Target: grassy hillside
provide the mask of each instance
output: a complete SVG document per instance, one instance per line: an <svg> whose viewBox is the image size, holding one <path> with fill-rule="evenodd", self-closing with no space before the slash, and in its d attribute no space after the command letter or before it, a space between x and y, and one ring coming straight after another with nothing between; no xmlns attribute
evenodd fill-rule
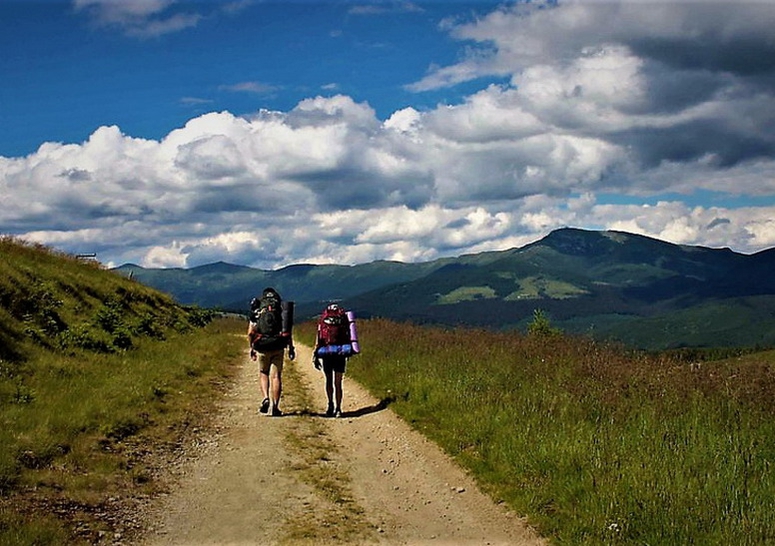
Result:
<svg viewBox="0 0 775 546"><path fill-rule="evenodd" d="M775 352L762 352L711 362L636 353L585 339L562 335L539 313L534 316L529 335L470 330L441 330L379 320L359 320L359 336L364 353L350 360L347 373L362 382L379 398L393 400L390 407L466 466L496 499L502 499L558 544L589 545L634 544L729 544L752 545L775 543L775 471Z"/></svg>
<svg viewBox="0 0 775 546"><path fill-rule="evenodd" d="M649 317L624 317L609 316L588 317L583 323L575 324L571 321L562 325L578 332L593 333L599 339L615 339L634 347L650 350L662 350L689 347L727 347L772 348L775 344L775 294L734 298L719 299Z"/></svg>
<svg viewBox="0 0 775 546"><path fill-rule="evenodd" d="M0 358L13 361L28 357L32 348L57 349L69 352L80 349L103 353L109 353L132 348L136 339L144 337L163 338L168 329L181 331L206 324L212 312L180 307L168 296L127 280L102 268L95 262L83 261L36 246L26 245L4 238L0 243L0 327L3 343Z"/></svg>
<svg viewBox="0 0 775 546"><path fill-rule="evenodd" d="M170 297L100 267L98 263L86 262L41 247L6 238L0 240L0 544L54 544L110 542L115 532L128 537L132 530L120 528L124 519L117 516L137 496L154 490L154 455L173 448L182 439L187 428L204 419L235 358L241 354L241 339L228 334L243 326L213 320L212 312L176 305Z"/></svg>

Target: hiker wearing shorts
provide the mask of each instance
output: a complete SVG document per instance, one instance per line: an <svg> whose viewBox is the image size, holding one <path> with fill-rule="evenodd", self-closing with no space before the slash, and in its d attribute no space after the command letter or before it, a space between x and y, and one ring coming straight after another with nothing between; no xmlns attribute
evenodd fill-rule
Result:
<svg viewBox="0 0 775 546"><path fill-rule="evenodd" d="M260 413L268 413L271 404L271 416L281 416L282 412L279 408L279 403L282 393L282 375L285 349L279 349L268 352L263 352L253 351L252 356L253 360L258 360L260 376L260 386L263 397L259 410Z"/></svg>
<svg viewBox="0 0 775 546"><path fill-rule="evenodd" d="M269 413L271 407L271 416L281 416L282 412L279 407L282 391L282 375L285 351L288 346L289 359L293 360L295 355L290 326L283 323L283 315L282 300L278 292L268 287L263 292L261 298L254 298L251 302L251 312L247 335L249 340L251 360L258 361L260 376L260 387L263 398L258 411L264 414Z"/></svg>

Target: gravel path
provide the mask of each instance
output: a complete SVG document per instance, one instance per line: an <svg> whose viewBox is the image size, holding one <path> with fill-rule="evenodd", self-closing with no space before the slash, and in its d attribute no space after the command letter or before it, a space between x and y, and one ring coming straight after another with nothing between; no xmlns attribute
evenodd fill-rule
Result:
<svg viewBox="0 0 775 546"><path fill-rule="evenodd" d="M296 362L286 362L282 417L274 418L257 413L260 397L257 366L246 357L233 389L225 398L213 433L199 455L178 469L173 491L151 504L147 518L149 530L142 543L151 546L173 545L322 544L469 545L531 545L546 544L519 518L480 492L473 481L434 445L404 423L357 384L345 376L344 416L339 419L324 418L325 400L322 374L311 367L311 349L300 345ZM350 361L351 367L367 356L358 356Z"/></svg>

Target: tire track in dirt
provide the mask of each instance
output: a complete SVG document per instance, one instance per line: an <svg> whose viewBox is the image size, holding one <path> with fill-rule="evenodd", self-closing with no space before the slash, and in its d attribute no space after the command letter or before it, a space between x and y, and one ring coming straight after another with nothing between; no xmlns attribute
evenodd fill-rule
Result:
<svg viewBox="0 0 775 546"><path fill-rule="evenodd" d="M257 366L246 357L232 390L224 397L212 436L203 452L182 469L171 492L151 505L147 518L149 530L142 543L148 546L280 544L511 545L517 546L545 544L523 521L479 491L474 481L437 448L356 383L345 376L342 419L325 418L322 414L326 406L322 374L311 367L311 348L299 345L295 362L286 361L284 374L283 417L273 418L257 413L260 396ZM359 355L349 365L358 366Z"/></svg>

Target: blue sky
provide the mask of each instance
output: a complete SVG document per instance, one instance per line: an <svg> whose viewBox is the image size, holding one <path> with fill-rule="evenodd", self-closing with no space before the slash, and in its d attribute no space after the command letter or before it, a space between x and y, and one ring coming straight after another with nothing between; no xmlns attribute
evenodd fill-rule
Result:
<svg viewBox="0 0 775 546"><path fill-rule="evenodd" d="M269 269L295 263L358 263L381 259L422 261L444 256L522 246L564 226L631 231L677 243L729 248L746 254L775 246L775 32L775 4L768 2L651 1L617 0L531 2L373 1L208 2L81 0L0 1L0 231L75 253L94 252L108 265L132 262L151 267L188 267L221 260Z"/></svg>
<svg viewBox="0 0 775 546"><path fill-rule="evenodd" d="M100 14L111 9L111 2L11 1L0 2L0 67L6 76L2 91L3 131L0 152L5 156L25 155L35 151L44 141L83 142L99 126L117 124L127 135L158 139L203 112L227 110L237 115L250 114L260 108L285 111L293 108L300 100L322 93L342 93L370 104L383 119L399 108L412 105L435 106L437 100L460 101L465 89L419 95L403 89L405 84L422 78L431 63L452 64L460 52L457 43L436 27L443 18L485 11L495 3L425 3L420 7L379 4L367 10L364 5L332 1L198 3L145 2L160 9L140 18L118 8L112 17ZM192 26L176 30L152 24L173 19L180 16Z"/></svg>

